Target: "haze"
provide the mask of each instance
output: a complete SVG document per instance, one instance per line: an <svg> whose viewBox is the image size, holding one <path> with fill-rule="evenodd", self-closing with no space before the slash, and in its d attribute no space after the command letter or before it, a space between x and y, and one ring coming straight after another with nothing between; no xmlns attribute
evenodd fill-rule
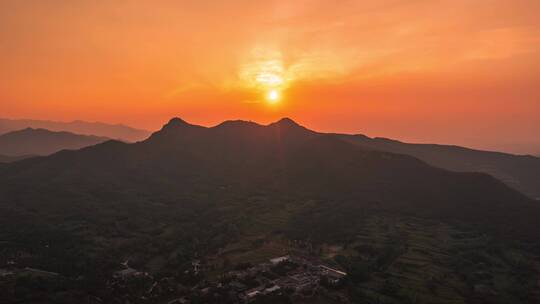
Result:
<svg viewBox="0 0 540 304"><path fill-rule="evenodd" d="M417 142L452 143L476 148L540 154L540 94L538 88L540 81L540 1L522 1L322 1L200 1L1 1L0 9L0 116L7 118L28 118L66 121L78 119L129 124L138 128L156 129L171 117L178 115L194 123L212 125L224 120L240 118L266 123L287 115L320 131L359 133Z"/></svg>

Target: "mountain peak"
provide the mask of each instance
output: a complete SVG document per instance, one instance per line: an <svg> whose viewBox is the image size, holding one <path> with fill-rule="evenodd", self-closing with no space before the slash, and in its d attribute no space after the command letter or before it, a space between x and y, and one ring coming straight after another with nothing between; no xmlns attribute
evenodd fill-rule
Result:
<svg viewBox="0 0 540 304"><path fill-rule="evenodd" d="M284 117L279 120L268 125L268 126L273 127L271 126L282 128L300 128L304 129L304 127L300 125L296 122L290 118L286 117Z"/></svg>
<svg viewBox="0 0 540 304"><path fill-rule="evenodd" d="M215 128L234 127L260 127L260 125L252 121L240 120L226 120L216 126L215 127Z"/></svg>
<svg viewBox="0 0 540 304"><path fill-rule="evenodd" d="M164 125L161 130L164 131L168 130L172 130L181 129L189 127L198 127L198 126L191 124L182 119L178 117L175 117L171 119L170 118L169 122Z"/></svg>
<svg viewBox="0 0 540 304"><path fill-rule="evenodd" d="M79 135L70 132L62 131L53 131L42 128L38 128L26 127L26 128L9 132L1 135L4 136L4 135L8 136L29 135L57 135L66 134ZM80 135L83 136L85 135Z"/></svg>
<svg viewBox="0 0 540 304"><path fill-rule="evenodd" d="M274 124L282 126L300 126L300 125L290 118L286 117L284 117L277 121L278 122L272 123Z"/></svg>
<svg viewBox="0 0 540 304"><path fill-rule="evenodd" d="M168 123L164 125L164 128L171 127L182 126L186 126L191 125L182 119L178 117L173 117L175 118L170 119Z"/></svg>
<svg viewBox="0 0 540 304"><path fill-rule="evenodd" d="M11 133L29 133L39 131L44 131L45 129L40 128L24 127L26 128L11 131L6 133L6 134Z"/></svg>
<svg viewBox="0 0 540 304"><path fill-rule="evenodd" d="M164 136L176 136L192 130L203 129L205 128L200 126L191 124L178 117L175 117L171 119L170 118L169 122L164 125L160 130L153 133L148 139L154 139L161 138Z"/></svg>
<svg viewBox="0 0 540 304"><path fill-rule="evenodd" d="M295 134L299 134L304 133L314 134L318 132L316 132L311 130L299 124L290 118L286 117L284 117L277 121L266 126L272 129L278 130L280 132L291 132Z"/></svg>

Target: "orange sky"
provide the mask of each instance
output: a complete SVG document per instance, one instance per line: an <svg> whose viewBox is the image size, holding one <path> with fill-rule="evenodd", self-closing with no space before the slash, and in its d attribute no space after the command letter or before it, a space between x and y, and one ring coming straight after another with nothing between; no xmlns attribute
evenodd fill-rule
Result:
<svg viewBox="0 0 540 304"><path fill-rule="evenodd" d="M77 119L122 123L155 130L172 116L179 116L193 123L212 125L226 119L246 119L265 123L287 115L316 130L361 133L418 142L452 143L481 148L540 154L540 0L459 0L437 1L417 0L313 1L145 1L8 0L0 2L0 117L63 120ZM266 98L271 89L280 94L279 103L269 104Z"/></svg>

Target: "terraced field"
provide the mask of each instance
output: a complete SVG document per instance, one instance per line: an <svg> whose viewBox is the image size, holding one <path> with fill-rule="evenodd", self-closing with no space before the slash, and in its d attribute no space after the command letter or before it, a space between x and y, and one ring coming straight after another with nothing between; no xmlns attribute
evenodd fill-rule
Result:
<svg viewBox="0 0 540 304"><path fill-rule="evenodd" d="M528 254L516 244L496 242L492 237L476 232L475 228L416 218L378 214L359 219L356 224L357 234L347 242L339 243L322 243L305 240L291 240L281 233L254 234L226 247L215 258L216 264L222 266L226 263L230 267L239 263L262 263L270 258L290 253L313 257L346 270L350 274L347 283L340 292L348 295L354 300L372 301L378 303L470 303L471 299L480 303L537 303L538 297L537 257ZM258 232L271 231L271 227L284 224L288 217L285 207L271 217L260 215L266 222L261 222L256 215L250 220L251 224L266 227ZM218 271L226 270L226 266Z"/></svg>
<svg viewBox="0 0 540 304"><path fill-rule="evenodd" d="M386 303L466 303L465 298L492 303L535 303L538 299L536 291L535 257L514 249L508 244L501 244L486 236L464 227L451 226L444 223L411 218L383 216L375 216L369 218L356 238L347 248L356 248L352 254L347 250L334 258L339 265L351 269L364 267L364 278L352 279L354 286L365 298Z"/></svg>

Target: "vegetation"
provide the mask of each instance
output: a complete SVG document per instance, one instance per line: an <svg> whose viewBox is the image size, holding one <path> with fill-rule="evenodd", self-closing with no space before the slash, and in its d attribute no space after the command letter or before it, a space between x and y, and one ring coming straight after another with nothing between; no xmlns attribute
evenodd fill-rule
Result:
<svg viewBox="0 0 540 304"><path fill-rule="evenodd" d="M0 289L6 291L5 301L52 301L69 303L73 298L98 298L110 302L129 297L131 302L164 302L163 298L142 300L140 292L150 288L146 279L111 288L110 280L126 260L132 268L148 273L157 281L172 278L179 284L171 294L178 295L205 281L218 279L227 271L244 269L255 263L292 252L323 259L349 272L346 283L334 290L355 302L394 303L533 303L538 300L536 259L540 231L537 226L540 210L538 204L487 175L472 173L454 173L434 168L409 156L363 150L334 136L318 134L287 121L266 127L245 123L226 124L210 129L188 125L180 120L174 120L144 143L128 144L113 141L77 151L64 151L48 157L29 159L0 167L0 269L24 269L28 267L59 274L30 279L19 273L2 279ZM193 302L212 303L214 296L192 294ZM206 267L202 272L194 270L194 262ZM324 304L325 295L315 295ZM261 297L262 303L274 300Z"/></svg>

